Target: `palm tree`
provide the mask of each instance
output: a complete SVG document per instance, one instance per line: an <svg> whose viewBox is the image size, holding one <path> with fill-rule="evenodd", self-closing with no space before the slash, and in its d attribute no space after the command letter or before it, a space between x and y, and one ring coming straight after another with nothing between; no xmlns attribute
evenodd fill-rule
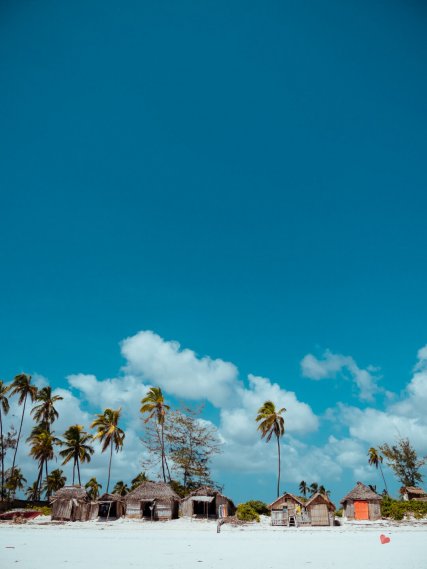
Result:
<svg viewBox="0 0 427 569"><path fill-rule="evenodd" d="M330 493L330 491L326 489L323 485L320 485L318 489L318 492L323 495L329 497Z"/></svg>
<svg viewBox="0 0 427 569"><path fill-rule="evenodd" d="M60 444L59 439L54 436L54 434L45 429L43 425L36 425L33 429L31 434L27 440L31 445L30 454L33 458L39 462L39 471L37 481L37 488L41 490L41 487L43 475L43 467L45 467L46 480L48 477L48 461L54 459L54 446Z"/></svg>
<svg viewBox="0 0 427 569"><path fill-rule="evenodd" d="M50 431L51 424L60 416L54 406L57 401L63 400L63 397L56 395L52 396L52 390L50 386L46 386L38 391L35 400L40 403L32 408L31 413L37 422L44 425L47 431Z"/></svg>
<svg viewBox="0 0 427 569"><path fill-rule="evenodd" d="M257 429L261 431L261 439L265 438L267 443L271 440L273 434L276 436L278 452L278 470L277 493L278 498L280 494L280 480L281 468L280 445L280 438L285 434L285 428L284 419L281 414L287 410L284 407L277 411L273 402L271 401L267 401L259 408L256 420L259 424Z"/></svg>
<svg viewBox="0 0 427 569"><path fill-rule="evenodd" d="M63 474L63 470L59 469L55 469L48 475L44 482L42 486L42 491L46 491L46 497L49 497L53 493L64 487L66 482L66 478Z"/></svg>
<svg viewBox="0 0 427 569"><path fill-rule="evenodd" d="M125 496L129 491L129 489L127 485L122 481L118 481L115 485L113 489L113 494L117 494L121 496Z"/></svg>
<svg viewBox="0 0 427 569"><path fill-rule="evenodd" d="M145 473L146 472L143 472L139 474L131 481L131 486L130 490L132 491L133 490L137 487L144 482L148 481L148 479Z"/></svg>
<svg viewBox="0 0 427 569"><path fill-rule="evenodd" d="M122 409L114 410L107 408L102 414L98 414L96 419L92 423L91 428L96 428L97 432L93 438L95 439L99 439L102 444L102 453L110 446L110 454L107 485L106 490L108 494L110 480L113 446L117 452L122 449L125 436L124 432L118 425Z"/></svg>
<svg viewBox="0 0 427 569"><path fill-rule="evenodd" d="M166 482L166 469L168 472L169 482L171 479L166 457L164 439L164 427L166 412L171 407L165 404L162 391L160 387L151 387L145 397L141 401L142 405L140 411L143 415L148 413L148 417L145 419L145 423L154 418L156 419L158 429L160 428L159 440L161 449L162 473L164 482Z"/></svg>
<svg viewBox="0 0 427 569"><path fill-rule="evenodd" d="M35 400L37 393L37 387L31 384L31 376L23 373L16 375L10 386L10 394L13 395L17 394L19 397L18 404L23 405L23 409L20 424L12 465L12 473L14 470L17 453L19 445L27 399L29 396L32 402Z"/></svg>
<svg viewBox="0 0 427 569"><path fill-rule="evenodd" d="M102 487L102 484L98 483L95 477L93 477L85 484L85 488L89 491L88 492L89 495L92 500L96 500L97 499L99 495L99 491Z"/></svg>
<svg viewBox="0 0 427 569"><path fill-rule="evenodd" d="M368 462L370 465L374 465L377 470L379 467L384 482L385 488L387 494L388 496L388 491L387 486L383 472L382 468L383 456L379 453L377 449L373 447L371 447L368 452Z"/></svg>
<svg viewBox="0 0 427 569"><path fill-rule="evenodd" d="M307 483L305 481L301 481L299 486L299 490L302 495L306 498L308 490L309 490Z"/></svg>
<svg viewBox="0 0 427 569"><path fill-rule="evenodd" d="M35 480L32 485L28 487L25 493L27 499L31 501L35 501L39 499L38 482L38 480Z"/></svg>
<svg viewBox="0 0 427 569"><path fill-rule="evenodd" d="M319 484L317 482L313 482L310 486L309 489L311 496L312 496L318 492L319 492Z"/></svg>
<svg viewBox="0 0 427 569"><path fill-rule="evenodd" d="M9 402L7 396L8 392L10 388L0 379L0 426L1 456L1 484L0 499L5 499L5 477L4 466L5 454L3 434L3 414L6 415L9 411Z"/></svg>
<svg viewBox="0 0 427 569"><path fill-rule="evenodd" d="M6 477L7 481L6 486L9 490L13 500L17 490L21 490L24 489L24 483L28 482L24 477L20 468L15 466L14 468L9 470Z"/></svg>
<svg viewBox="0 0 427 569"><path fill-rule="evenodd" d="M58 454L64 459L62 465L66 464L71 460L73 460L73 466L72 483L74 486L75 478L75 471L77 468L78 479L79 485L81 485L80 468L79 464L85 462L89 463L94 452L94 448L88 443L93 440L92 436L83 430L83 425L73 425L68 428L64 435L64 439L60 444L65 448Z"/></svg>

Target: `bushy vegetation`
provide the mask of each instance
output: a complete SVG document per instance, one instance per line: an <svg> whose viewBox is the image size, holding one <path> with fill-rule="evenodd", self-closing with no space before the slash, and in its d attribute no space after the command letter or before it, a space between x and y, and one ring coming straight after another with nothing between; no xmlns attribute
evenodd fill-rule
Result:
<svg viewBox="0 0 427 569"><path fill-rule="evenodd" d="M263 515L270 516L271 514L270 510L268 508L267 504L259 500L251 500L245 503L248 505L256 511L259 515Z"/></svg>
<svg viewBox="0 0 427 569"><path fill-rule="evenodd" d="M340 517L340 519L343 515L343 510L342 508L340 509L335 511L335 515L336 517Z"/></svg>
<svg viewBox="0 0 427 569"><path fill-rule="evenodd" d="M260 522L260 517L257 511L247 503L238 504L236 514L237 518L242 521L255 522Z"/></svg>
<svg viewBox="0 0 427 569"><path fill-rule="evenodd" d="M381 513L383 517L401 521L405 516L409 516L413 515L416 519L427 517L427 502L415 501L416 500L406 501L402 501L394 500L388 496L383 498L381 505Z"/></svg>

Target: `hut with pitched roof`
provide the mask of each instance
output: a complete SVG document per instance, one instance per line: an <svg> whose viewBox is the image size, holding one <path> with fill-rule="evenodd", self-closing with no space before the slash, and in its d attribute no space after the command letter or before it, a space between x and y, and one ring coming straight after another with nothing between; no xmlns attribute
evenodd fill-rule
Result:
<svg viewBox="0 0 427 569"><path fill-rule="evenodd" d="M335 521L335 506L326 494L317 492L304 504L306 510L307 510L310 521L310 525L315 526L333 526Z"/></svg>
<svg viewBox="0 0 427 569"><path fill-rule="evenodd" d="M105 493L97 499L98 507L98 516L101 518L112 519L116 519L121 517L125 515L126 509L125 501L124 497L117 494L111 494Z"/></svg>
<svg viewBox="0 0 427 569"><path fill-rule="evenodd" d="M343 508L343 516L348 520L376 520L381 519L381 510L380 506L382 498L369 487L358 481L356 485L341 501Z"/></svg>
<svg viewBox="0 0 427 569"><path fill-rule="evenodd" d="M133 518L137 518L154 521L158 521L174 519L178 517L180 498L167 483L145 481L129 493L124 497L126 509L126 517Z"/></svg>
<svg viewBox="0 0 427 569"><path fill-rule="evenodd" d="M310 520L308 511L304 502L298 497L290 493L286 492L268 506L271 512L271 525L286 526L310 525Z"/></svg>
<svg viewBox="0 0 427 569"><path fill-rule="evenodd" d="M235 514L236 509L232 500L224 495L217 489L207 486L202 486L192 492L181 501L180 513L184 517L218 519L224 518Z"/></svg>
<svg viewBox="0 0 427 569"><path fill-rule="evenodd" d="M89 496L86 491L82 486L75 485L73 486L65 486L59 490L49 499L52 506L52 520L73 521L85 521L96 518L98 514L98 504L91 501Z"/></svg>
<svg viewBox="0 0 427 569"><path fill-rule="evenodd" d="M427 501L427 493L420 487L409 486L407 487L402 487L400 490L403 500L407 501L411 500L420 501Z"/></svg>

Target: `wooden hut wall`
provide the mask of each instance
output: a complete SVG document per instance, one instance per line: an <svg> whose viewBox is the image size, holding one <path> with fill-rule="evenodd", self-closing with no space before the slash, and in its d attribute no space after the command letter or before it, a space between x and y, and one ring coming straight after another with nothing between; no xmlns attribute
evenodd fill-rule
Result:
<svg viewBox="0 0 427 569"><path fill-rule="evenodd" d="M368 505L369 511L369 519L372 520L376 520L381 519L381 512L380 503L377 501L369 501Z"/></svg>
<svg viewBox="0 0 427 569"><path fill-rule="evenodd" d="M133 518L141 518L142 513L141 504L141 500L139 499L129 499L126 504L126 517Z"/></svg>
<svg viewBox="0 0 427 569"><path fill-rule="evenodd" d="M334 525L335 514L335 510L333 504L321 496L319 495L311 501L307 507L312 524L315 525L312 518L316 518L316 514L312 515L312 511L313 507L317 506L318 508L322 505L326 507L327 515L328 525ZM319 511L317 511L317 518L319 515ZM323 523L319 525L324 525Z"/></svg>
<svg viewBox="0 0 427 569"><path fill-rule="evenodd" d="M184 517L191 517L193 514L193 503L191 499L189 498L185 498L181 503L180 512L181 510L181 515Z"/></svg>
<svg viewBox="0 0 427 569"><path fill-rule="evenodd" d="M64 500L58 499L53 502L52 507L52 520L67 520L71 519L72 509L73 504L71 500Z"/></svg>
<svg viewBox="0 0 427 569"><path fill-rule="evenodd" d="M235 508L233 503L226 497L220 494L217 494L216 499L216 514L219 518L220 513L220 509L222 505L224 507L223 512L225 509L225 515L228 516L234 515L235 511Z"/></svg>
<svg viewBox="0 0 427 569"><path fill-rule="evenodd" d="M176 509L177 504L175 500L171 499L166 499L162 500L156 500L155 505L155 519L160 520L166 520L173 519L176 515Z"/></svg>

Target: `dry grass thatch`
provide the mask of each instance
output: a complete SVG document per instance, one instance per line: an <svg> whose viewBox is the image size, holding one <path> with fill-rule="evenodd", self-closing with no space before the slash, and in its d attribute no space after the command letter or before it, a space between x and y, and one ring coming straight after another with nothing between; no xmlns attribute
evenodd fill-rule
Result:
<svg viewBox="0 0 427 569"><path fill-rule="evenodd" d="M401 492L402 493L406 493L415 495L424 496L426 495L426 493L423 489L419 487L410 486L408 487L404 487Z"/></svg>
<svg viewBox="0 0 427 569"><path fill-rule="evenodd" d="M131 501L154 500L167 500L167 499L180 501L180 499L174 490L166 483L158 482L145 481L136 488L127 494L124 498L126 502Z"/></svg>
<svg viewBox="0 0 427 569"><path fill-rule="evenodd" d="M109 494L105 493L96 500L99 502L124 502L125 500L125 496L123 496L116 494Z"/></svg>
<svg viewBox="0 0 427 569"><path fill-rule="evenodd" d="M73 486L65 486L61 489L56 492L50 499L52 503L58 500L74 500L86 502L90 502L90 499L86 491L82 486L75 485Z"/></svg>
<svg viewBox="0 0 427 569"><path fill-rule="evenodd" d="M372 489L360 482L357 482L356 486L341 500L341 505L348 501L360 500L381 501L382 497L372 490Z"/></svg>

